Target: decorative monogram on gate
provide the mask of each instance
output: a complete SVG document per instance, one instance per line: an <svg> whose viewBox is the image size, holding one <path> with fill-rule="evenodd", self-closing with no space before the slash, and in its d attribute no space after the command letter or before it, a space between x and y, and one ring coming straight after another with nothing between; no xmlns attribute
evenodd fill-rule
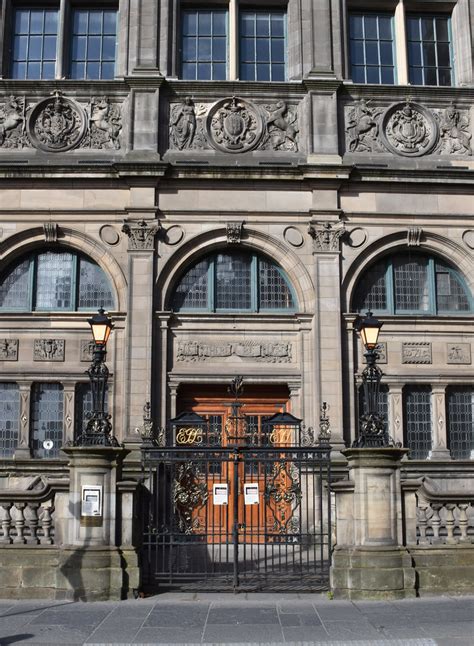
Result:
<svg viewBox="0 0 474 646"><path fill-rule="evenodd" d="M181 428L176 435L176 444L181 445L197 444L201 444L203 441L202 429L198 428L191 428L187 427L185 428Z"/></svg>
<svg viewBox="0 0 474 646"><path fill-rule="evenodd" d="M195 512L201 508L207 503L208 497L208 492L206 482L199 482L199 475L194 470L194 465L190 462L177 464L175 479L173 485L173 502L177 512L178 527L180 531L188 535L202 531L202 521Z"/></svg>

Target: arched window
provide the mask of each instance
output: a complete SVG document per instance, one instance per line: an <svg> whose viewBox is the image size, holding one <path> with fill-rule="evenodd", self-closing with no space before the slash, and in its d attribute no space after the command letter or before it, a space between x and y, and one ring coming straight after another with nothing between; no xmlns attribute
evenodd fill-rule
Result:
<svg viewBox="0 0 474 646"><path fill-rule="evenodd" d="M110 284L103 270L92 260L82 255L69 251L46 250L24 257L14 265L9 267L0 279L0 310L16 311L51 310L73 311L78 310L94 310L102 306L107 309L115 306Z"/></svg>
<svg viewBox="0 0 474 646"><path fill-rule="evenodd" d="M436 257L420 254L402 254L383 258L370 267L362 276L356 286L353 305L356 311L372 310L377 313L398 314L425 314L425 315L466 313L472 311L472 297L460 274L454 269Z"/></svg>
<svg viewBox="0 0 474 646"><path fill-rule="evenodd" d="M172 299L171 306L174 311L243 311L254 312L261 311L294 310L296 301L288 281L281 269L271 260L259 254L236 252L224 252L210 255L196 263L186 271L177 284Z"/></svg>

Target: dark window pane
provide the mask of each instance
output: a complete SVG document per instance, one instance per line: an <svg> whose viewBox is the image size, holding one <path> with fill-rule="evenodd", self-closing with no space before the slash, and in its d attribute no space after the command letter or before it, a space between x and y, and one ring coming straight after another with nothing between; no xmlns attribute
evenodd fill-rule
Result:
<svg viewBox="0 0 474 646"><path fill-rule="evenodd" d="M59 384L44 383L42 384L34 384L32 391L31 404L31 423L32 445L33 457L38 458L48 457L53 458L59 457L59 452L63 442L63 387ZM43 447L44 440L52 440L53 444L53 449L48 450Z"/></svg>
<svg viewBox="0 0 474 646"><path fill-rule="evenodd" d="M30 281L29 275L30 269L30 259L25 259L8 272L5 277L1 280L0 287L0 308L3 310L25 310L29 308L29 303Z"/></svg>
<svg viewBox="0 0 474 646"><path fill-rule="evenodd" d="M197 50L196 52L197 39L188 37L183 39L183 49L182 51L183 61L192 61L197 60Z"/></svg>
<svg viewBox="0 0 474 646"><path fill-rule="evenodd" d="M294 307L293 297L286 281L276 265L270 261L262 259L259 263L259 287L260 309L286 309Z"/></svg>
<svg viewBox="0 0 474 646"><path fill-rule="evenodd" d="M439 70L439 85L442 86L450 86L452 83L451 74L451 70L442 68L440 69Z"/></svg>
<svg viewBox="0 0 474 646"><path fill-rule="evenodd" d="M275 40L275 39L271 41L271 61L275 63L280 62L284 62L285 53L284 50L284 40Z"/></svg>
<svg viewBox="0 0 474 646"><path fill-rule="evenodd" d="M94 80L95 79L100 79L100 63L87 63L86 66L86 78Z"/></svg>
<svg viewBox="0 0 474 646"><path fill-rule="evenodd" d="M197 35L197 12L184 12L182 20L182 33L185 35Z"/></svg>
<svg viewBox="0 0 474 646"><path fill-rule="evenodd" d="M115 36L116 32L117 18L117 13L114 9L113 11L103 11L103 33Z"/></svg>
<svg viewBox="0 0 474 646"><path fill-rule="evenodd" d="M12 458L18 442L19 429L20 407L20 397L19 388L16 383L0 383L0 456L3 458Z"/></svg>
<svg viewBox="0 0 474 646"><path fill-rule="evenodd" d="M12 68L12 78L17 79L25 79L26 77L26 64L24 63L13 63Z"/></svg>
<svg viewBox="0 0 474 646"><path fill-rule="evenodd" d="M214 38L212 42L213 49L212 50L212 59L215 61L221 61L226 62L226 38Z"/></svg>
<svg viewBox="0 0 474 646"><path fill-rule="evenodd" d="M13 49L13 56L16 61L22 60L22 61L26 60L27 54L28 36L19 36L14 40Z"/></svg>
<svg viewBox="0 0 474 646"><path fill-rule="evenodd" d="M226 64L224 63L215 63L212 65L213 75L213 79L216 80L225 80L226 78Z"/></svg>
<svg viewBox="0 0 474 646"><path fill-rule="evenodd" d="M417 41L421 40L420 33L420 27L418 18L408 17L407 22L407 39L413 41Z"/></svg>
<svg viewBox="0 0 474 646"><path fill-rule="evenodd" d="M47 36L44 38L43 55L44 59L49 60L54 60L56 56L56 36Z"/></svg>
<svg viewBox="0 0 474 646"><path fill-rule="evenodd" d="M182 68L182 78L186 80L195 80L196 78L197 71L196 70L196 64L192 63L183 63Z"/></svg>
<svg viewBox="0 0 474 646"><path fill-rule="evenodd" d="M29 40L29 61L38 61L42 59L42 40L43 40L41 36L31 36Z"/></svg>
<svg viewBox="0 0 474 646"><path fill-rule="evenodd" d="M363 33L363 15L351 15L349 24L350 34L352 38L357 38L362 39L364 34Z"/></svg>
<svg viewBox="0 0 474 646"><path fill-rule="evenodd" d="M50 63L48 62L43 64L42 77L42 79L49 80L54 79L55 77L55 63Z"/></svg>
<svg viewBox="0 0 474 646"><path fill-rule="evenodd" d="M103 79L110 80L114 78L115 74L115 63L102 63L101 68L101 78Z"/></svg>
<svg viewBox="0 0 474 646"><path fill-rule="evenodd" d="M25 34L29 33L29 21L30 11L28 10L17 9L15 12L15 18L14 22L15 34Z"/></svg>
<svg viewBox="0 0 474 646"><path fill-rule="evenodd" d="M78 79L85 78L85 65L84 63L72 62L70 68L70 75L72 79Z"/></svg>
<svg viewBox="0 0 474 646"><path fill-rule="evenodd" d="M378 67L367 67L366 72L366 82L369 83L373 83L377 84L380 83L380 68Z"/></svg>
<svg viewBox="0 0 474 646"><path fill-rule="evenodd" d="M392 43L384 41L380 43L380 63L383 65L393 65L393 50Z"/></svg>
<svg viewBox="0 0 474 646"><path fill-rule="evenodd" d="M31 80L37 80L41 79L41 64L39 63L28 63L27 68L27 78Z"/></svg>
<svg viewBox="0 0 474 646"><path fill-rule="evenodd" d="M351 41L351 50L350 48L351 56L351 61L353 65L363 65L365 62L365 58L364 45L363 41Z"/></svg>
<svg viewBox="0 0 474 646"><path fill-rule="evenodd" d="M392 26L392 18L388 16L379 16L379 38L388 40L393 41Z"/></svg>
<svg viewBox="0 0 474 646"><path fill-rule="evenodd" d="M251 257L244 254L217 254L215 270L216 271L215 287L216 309L248 310L251 306Z"/></svg>
<svg viewBox="0 0 474 646"><path fill-rule="evenodd" d="M31 10L30 25L30 34L43 34L44 18L44 12L41 10Z"/></svg>
<svg viewBox="0 0 474 646"><path fill-rule="evenodd" d="M359 66L353 66L352 69L352 80L356 83L365 83L366 81L365 71L365 67Z"/></svg>
<svg viewBox="0 0 474 646"><path fill-rule="evenodd" d="M366 15L364 20L365 34L365 40L377 40L378 38L377 21L377 17L374 15Z"/></svg>
<svg viewBox="0 0 474 646"><path fill-rule="evenodd" d="M256 44L256 57L258 62L270 62L270 54L269 41L265 39L257 39Z"/></svg>
<svg viewBox="0 0 474 646"><path fill-rule="evenodd" d="M242 63L240 67L240 76L241 80L255 80L255 75L256 71L255 69L255 65L251 64Z"/></svg>
<svg viewBox="0 0 474 646"><path fill-rule="evenodd" d="M415 66L421 66L422 64L421 47L419 43L415 43L411 42L413 43L408 43L408 54L410 65Z"/></svg>
<svg viewBox="0 0 474 646"><path fill-rule="evenodd" d="M280 81L284 81L286 80L285 75L285 68L284 64L272 64L272 76L271 80L276 82Z"/></svg>
<svg viewBox="0 0 474 646"><path fill-rule="evenodd" d="M380 61L379 62L378 42L366 42L365 48L366 58L366 65L378 65Z"/></svg>
<svg viewBox="0 0 474 646"><path fill-rule="evenodd" d="M216 78L215 74L219 74L219 79L226 78L227 44L226 32L227 12L220 10L212 11L198 10L185 12L183 16L183 28L181 41L182 53L182 67L181 74L183 79L190 79L211 80ZM195 61L196 65L189 65ZM195 33L199 38L194 38ZM224 69L224 77L221 76Z"/></svg>
<svg viewBox="0 0 474 646"><path fill-rule="evenodd" d="M421 68L410 68L409 72L409 76L410 84L415 85L422 85L423 83L423 72Z"/></svg>
<svg viewBox="0 0 474 646"><path fill-rule="evenodd" d="M424 73L425 77L424 80L424 84L427 85L438 85L437 71L436 68L425 68Z"/></svg>
<svg viewBox="0 0 474 646"><path fill-rule="evenodd" d="M269 81L271 80L270 73L270 66L271 65L262 63L262 64L258 63L257 66L257 76L256 80L263 81Z"/></svg>
<svg viewBox="0 0 474 646"><path fill-rule="evenodd" d="M410 81L417 84L434 85L447 85L451 83L450 74L440 74L440 67L449 68L451 64L448 17L439 17L427 15L420 16L410 16L407 21L408 31L408 56L410 71ZM414 23L421 25L421 33L415 33L411 27ZM416 71L412 68L420 66L422 70ZM421 36L420 49L418 44Z"/></svg>
<svg viewBox="0 0 474 646"><path fill-rule="evenodd" d="M285 25L284 20L284 14L279 15L273 14L271 17L271 33L272 37L279 37L284 38L284 29Z"/></svg>
<svg viewBox="0 0 474 646"><path fill-rule="evenodd" d="M102 60L107 61L115 61L115 49L116 41L115 36L111 37L112 36L107 36L103 38L102 51Z"/></svg>
<svg viewBox="0 0 474 646"><path fill-rule="evenodd" d="M241 41L241 47L240 52L241 60L246 62L255 60L255 40L247 38L243 38Z"/></svg>
<svg viewBox="0 0 474 646"><path fill-rule="evenodd" d="M262 37L271 35L269 31L270 27L269 14L265 13L257 13L256 18L256 35Z"/></svg>
<svg viewBox="0 0 474 646"><path fill-rule="evenodd" d="M89 61L96 61L100 60L101 50L101 38L97 36L90 36L88 40L88 57L87 57Z"/></svg>
<svg viewBox="0 0 474 646"><path fill-rule="evenodd" d="M474 390L470 387L455 387L447 389L447 415L448 445L451 452L451 456L455 459L468 460L473 457L474 447Z"/></svg>
<svg viewBox="0 0 474 646"><path fill-rule="evenodd" d="M198 32L200 36L212 36L212 13L207 11L200 11L198 15Z"/></svg>
<svg viewBox="0 0 474 646"><path fill-rule="evenodd" d="M436 56L435 45L430 43L423 43L423 64L425 67L430 66L436 66Z"/></svg>
<svg viewBox="0 0 474 646"><path fill-rule="evenodd" d="M208 281L209 261L207 259L198 263L187 272L181 280L174 293L172 305L173 310L178 311L181 309L200 309L204 310L208 308Z"/></svg>
<svg viewBox="0 0 474 646"><path fill-rule="evenodd" d="M255 13L246 12L242 12L241 15L240 25L241 35L244 36L255 36Z"/></svg>
<svg viewBox="0 0 474 646"><path fill-rule="evenodd" d="M56 310L67 309L72 309L73 259L73 255L67 252L61 253L47 252L37 255L36 280L36 307L39 309Z"/></svg>
<svg viewBox="0 0 474 646"><path fill-rule="evenodd" d="M438 42L441 41L449 42L450 39L449 36L448 18L441 18L437 17L436 20L436 38Z"/></svg>
<svg viewBox="0 0 474 646"><path fill-rule="evenodd" d="M197 68L197 74L198 74L197 78L201 80L211 80L212 78L212 67L210 63L198 63Z"/></svg>
<svg viewBox="0 0 474 646"><path fill-rule="evenodd" d="M213 13L213 36L226 36L226 13L222 11Z"/></svg>
<svg viewBox="0 0 474 646"><path fill-rule="evenodd" d="M102 33L102 20L103 12L99 11L91 10L89 13L89 27L88 32L91 34L97 34L97 35Z"/></svg>
<svg viewBox="0 0 474 646"><path fill-rule="evenodd" d="M438 66L449 67L450 65L450 48L449 44L445 43L438 43L437 48L438 61L437 62Z"/></svg>
<svg viewBox="0 0 474 646"><path fill-rule="evenodd" d="M386 310L388 306L387 299L386 272L387 272L386 261L384 260L375 264L365 272L359 282L355 292L354 305L356 311L379 310Z"/></svg>
<svg viewBox="0 0 474 646"><path fill-rule="evenodd" d="M431 437L432 430L431 409L431 392L429 387L423 386L418 387L407 387L404 392L405 434L405 446L410 449L409 459L428 459L432 444Z"/></svg>
<svg viewBox="0 0 474 646"><path fill-rule="evenodd" d="M212 61L211 50L211 42L212 44L211 38L199 38L198 43L198 60L203 61Z"/></svg>
<svg viewBox="0 0 474 646"><path fill-rule="evenodd" d="M84 10L76 9L73 14L73 32L76 34L88 34L88 18L89 12Z"/></svg>
<svg viewBox="0 0 474 646"><path fill-rule="evenodd" d="M393 260L395 304L396 310L405 311L429 311L430 307L430 290L428 272L428 262L426 257L413 258L409 256L399 256Z"/></svg>
<svg viewBox="0 0 474 646"><path fill-rule="evenodd" d="M381 82L384 84L394 84L394 71L393 67L382 67L381 70Z"/></svg>
<svg viewBox="0 0 474 646"><path fill-rule="evenodd" d="M434 41L434 29L433 20L430 16L430 18L421 18L421 36L423 41Z"/></svg>
<svg viewBox="0 0 474 646"><path fill-rule="evenodd" d="M95 310L101 307L108 309L113 308L114 304L111 288L108 280L102 269L94 262L85 258L80 258L79 265L79 289L78 308L83 309Z"/></svg>

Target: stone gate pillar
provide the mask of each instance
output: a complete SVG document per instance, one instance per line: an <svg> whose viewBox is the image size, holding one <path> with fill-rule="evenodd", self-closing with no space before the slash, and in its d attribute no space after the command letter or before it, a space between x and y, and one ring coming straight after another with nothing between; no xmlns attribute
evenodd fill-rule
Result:
<svg viewBox="0 0 474 646"><path fill-rule="evenodd" d="M64 447L63 451L69 456L70 482L68 519L68 529L64 544L61 548L57 579L56 598L62 598L87 601L94 600L117 600L126 597L133 588L138 588L138 566L136 553L131 545L121 546L121 533L117 524L121 514L118 502L117 483L122 461L129 451L120 447L86 446L82 447Z"/></svg>
<svg viewBox="0 0 474 646"><path fill-rule="evenodd" d="M336 495L336 541L331 569L331 587L336 597L353 599L370 598L377 599L415 597L415 571L412 566L411 558L403 544L402 509L402 496L400 478L400 461L409 450L391 447L376 448L349 449L342 452L348 460L349 472L349 481L342 481L331 485Z"/></svg>

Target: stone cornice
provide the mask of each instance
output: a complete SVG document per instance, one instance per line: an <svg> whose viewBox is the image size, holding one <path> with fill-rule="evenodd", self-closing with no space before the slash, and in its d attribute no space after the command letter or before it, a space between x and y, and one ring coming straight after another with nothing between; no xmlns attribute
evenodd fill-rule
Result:
<svg viewBox="0 0 474 646"><path fill-rule="evenodd" d="M429 103L440 103L444 105L449 104L452 100L455 104L472 103L474 99L474 87L445 87L423 86L379 85L351 84L353 83L340 83L340 92L341 98L347 97L349 99L361 97L370 99L376 101L377 99L390 100L394 102L405 102L407 99L412 102Z"/></svg>

